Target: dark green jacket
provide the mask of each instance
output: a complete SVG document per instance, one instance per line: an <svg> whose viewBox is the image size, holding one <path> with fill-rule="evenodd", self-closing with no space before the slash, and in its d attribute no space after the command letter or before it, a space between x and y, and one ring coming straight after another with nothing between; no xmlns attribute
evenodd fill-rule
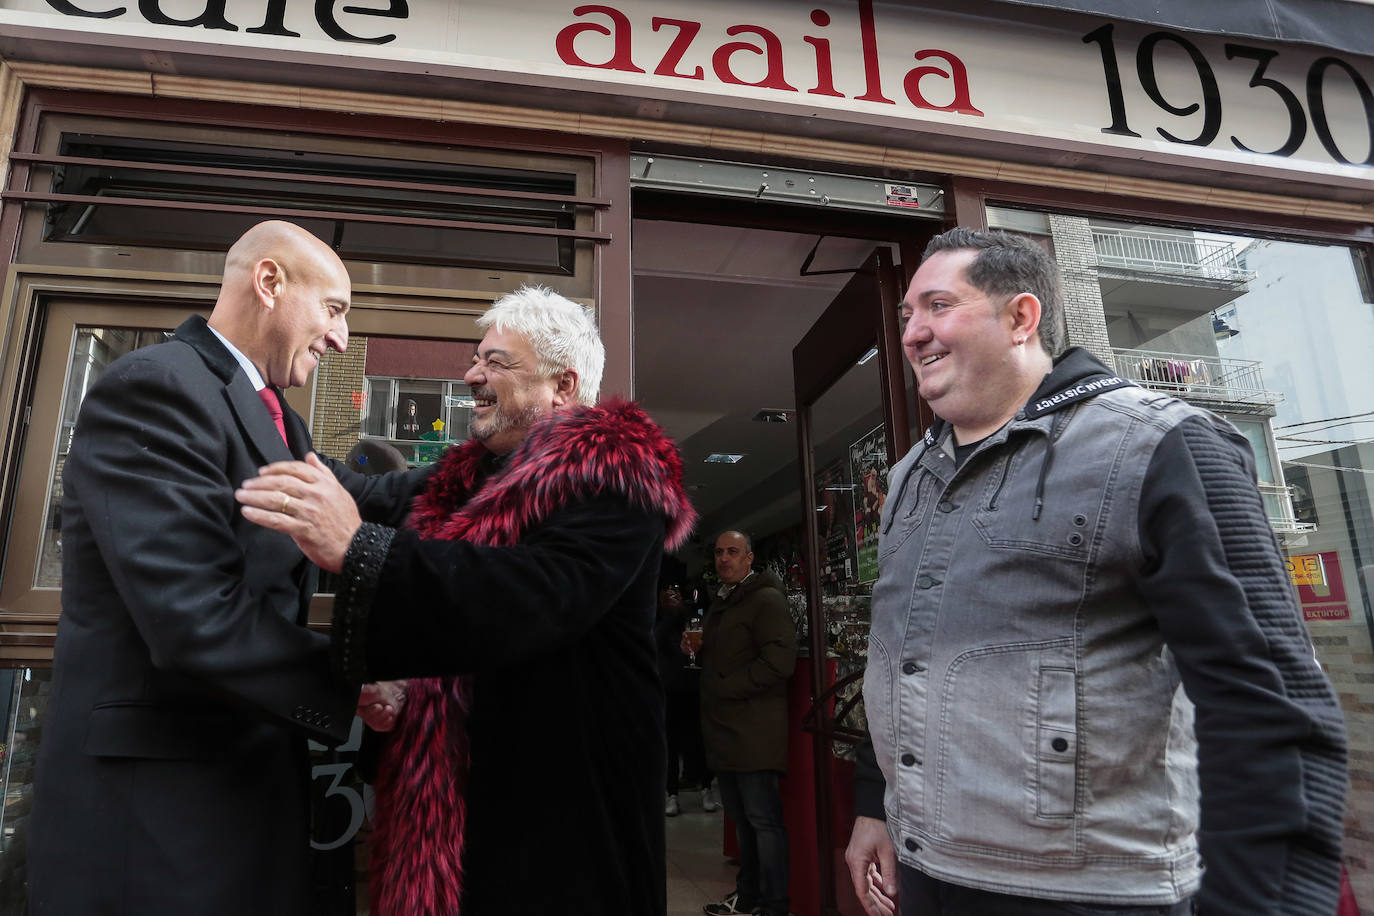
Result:
<svg viewBox="0 0 1374 916"><path fill-rule="evenodd" d="M787 711L787 683L796 662L796 634L781 586L770 572L754 572L724 599L716 599L709 608L704 627L703 646L697 658L703 669L701 676L701 717L708 767L724 772L785 771L789 725Z"/></svg>

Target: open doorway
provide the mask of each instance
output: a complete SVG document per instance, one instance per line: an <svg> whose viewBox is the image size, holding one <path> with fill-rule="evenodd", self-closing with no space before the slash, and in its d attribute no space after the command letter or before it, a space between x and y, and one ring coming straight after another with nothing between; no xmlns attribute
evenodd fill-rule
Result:
<svg viewBox="0 0 1374 916"><path fill-rule="evenodd" d="M805 222L793 228L742 227L641 218L633 222L635 396L683 450L688 490L701 517L696 539L679 554L692 585L709 597L717 588L710 550L718 531L737 528L753 536L754 569L773 573L784 588L802 652L790 687L788 772L782 789L791 850L792 911L802 916L861 911L844 878L840 852L852 822L851 744L814 740L801 723L813 700L846 675L861 673L866 652L867 602L877 562L864 569L865 539L865 484L877 482L889 463L894 424L903 427L894 444L910 440L909 373L902 369L894 329L883 349L854 343L866 333L880 334L879 312L894 309L900 296L899 241L806 232ZM669 822L670 910L688 912L733 890L734 869L724 859L732 845L718 816L703 832L701 808L683 801L684 816ZM904 241L917 241L933 229L920 224L904 230ZM862 710L851 706L848 725L862 733ZM883 378L894 359L897 370Z"/></svg>
<svg viewBox="0 0 1374 916"><path fill-rule="evenodd" d="M797 450L792 371L792 350L874 249L873 240L826 237L811 262L811 269L845 271L801 277L800 270L818 236L772 230L639 220L634 221L635 383L637 400L683 449L688 485L701 520L697 529L703 536L724 527L745 527L758 537L799 522ZM706 463L711 454L744 456L735 462ZM876 410L880 404L854 404L856 410Z"/></svg>

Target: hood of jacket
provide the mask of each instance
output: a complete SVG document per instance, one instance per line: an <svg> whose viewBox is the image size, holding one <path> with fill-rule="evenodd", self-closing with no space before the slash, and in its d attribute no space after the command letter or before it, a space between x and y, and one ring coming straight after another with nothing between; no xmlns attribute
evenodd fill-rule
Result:
<svg viewBox="0 0 1374 916"><path fill-rule="evenodd" d="M1032 419L1049 414L1107 391L1137 384L1132 381L1116 375L1094 356L1081 347L1070 347L1054 360L1051 371L1046 375L1034 393L1017 414L1016 419ZM938 416L923 436L929 446L939 442L949 427L948 422Z"/></svg>
<svg viewBox="0 0 1374 916"><path fill-rule="evenodd" d="M755 592L765 588L772 588L785 595L786 593L780 580L772 571L766 569L762 570L756 570L732 590L727 598L722 600L727 603L734 603Z"/></svg>

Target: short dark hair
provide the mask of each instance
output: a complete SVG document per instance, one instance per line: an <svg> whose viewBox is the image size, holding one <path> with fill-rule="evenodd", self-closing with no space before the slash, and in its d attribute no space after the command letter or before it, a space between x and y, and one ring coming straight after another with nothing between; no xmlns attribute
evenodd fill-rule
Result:
<svg viewBox="0 0 1374 916"><path fill-rule="evenodd" d="M988 295L1010 297L1026 291L1034 295L1041 303L1041 315L1037 333L1043 349L1053 358L1065 348L1060 290L1055 264L1041 248L1028 240L1002 231L979 231L958 226L932 238L923 255L923 262L937 253L966 250L977 252L965 270L969 283Z"/></svg>
<svg viewBox="0 0 1374 916"><path fill-rule="evenodd" d="M746 541L746 548L748 552L753 552L753 540L752 535L742 529L734 528L728 528L720 531L712 543L712 548L714 551L714 546L721 536L728 533L734 533L739 535Z"/></svg>

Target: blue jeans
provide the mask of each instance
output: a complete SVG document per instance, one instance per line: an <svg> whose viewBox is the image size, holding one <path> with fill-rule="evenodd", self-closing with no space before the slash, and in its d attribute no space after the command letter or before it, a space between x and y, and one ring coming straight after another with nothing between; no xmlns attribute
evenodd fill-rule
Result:
<svg viewBox="0 0 1374 916"><path fill-rule="evenodd" d="M740 773L722 771L716 774L722 803L726 812L735 823L739 852L740 869L736 887L741 909L762 904L765 916L788 916L789 860L788 836L784 822L777 773L767 771Z"/></svg>
<svg viewBox="0 0 1374 916"><path fill-rule="evenodd" d="M931 877L909 866L900 865L900 916L1190 916L1194 912L1191 898L1175 904L1149 905L1121 905L1068 902L1006 895L954 885Z"/></svg>

